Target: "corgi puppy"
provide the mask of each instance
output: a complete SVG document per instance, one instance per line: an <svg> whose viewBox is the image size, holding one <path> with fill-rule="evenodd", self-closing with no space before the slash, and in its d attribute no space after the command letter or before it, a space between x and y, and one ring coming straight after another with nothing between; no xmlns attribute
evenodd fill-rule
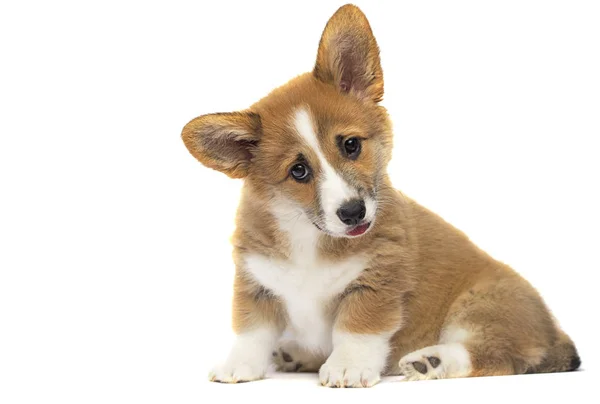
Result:
<svg viewBox="0 0 600 404"><path fill-rule="evenodd" d="M354 5L344 5L331 17L322 34L313 71L296 77L247 109L239 112L207 114L194 119L183 128L182 139L191 154L204 165L244 181L233 239L235 268L232 326L237 336L226 361L209 373L212 381L232 383L262 379L272 362L285 371L318 371L320 384L331 387L369 387L377 383L382 375L404 375L406 380L417 380L577 370L580 362L575 346L557 324L537 291L512 269L483 252L461 232L393 187L386 171L392 148L392 129L386 110L379 104L383 96L384 84L378 46L365 15Z"/></svg>

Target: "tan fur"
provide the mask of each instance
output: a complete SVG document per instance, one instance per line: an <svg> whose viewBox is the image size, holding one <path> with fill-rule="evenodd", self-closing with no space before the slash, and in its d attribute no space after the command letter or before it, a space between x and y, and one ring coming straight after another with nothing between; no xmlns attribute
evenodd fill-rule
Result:
<svg viewBox="0 0 600 404"><path fill-rule="evenodd" d="M244 257L249 251L284 260L290 255L288 236L279 229L270 204L279 195L285 196L309 212L317 210L317 191L314 183L302 184L288 179L289 169L299 153L314 161L313 152L305 147L289 123L298 107L307 108L315 120L320 144L328 161L362 189L376 191L378 204L377 218L369 232L358 238L336 238L323 233L318 241L319 254L323 260L338 260L351 254L368 256L368 266L327 308L335 320L334 329L361 334L393 333L387 371L391 374L399 374L398 361L408 353L437 344L443 332L453 329L462 329L470 336L464 343L471 357L472 371L468 376L496 375L571 370L579 366L579 360L573 344L557 325L536 290L512 269L481 251L460 231L391 187L385 168L391 156L392 136L390 123L384 108L376 103L383 98L383 79L377 45L366 18L358 8L349 5L341 8L328 23L321 40L314 71L297 77L241 113L202 116L189 123L183 131L184 142L192 154L207 166L245 180L233 242L237 270L234 288L233 328L239 333L265 323L275 324L279 330L286 325L286 308L277 297L253 279L245 268ZM365 138L360 159L353 161L344 160L337 149L335 138L339 133ZM314 162L315 175L320 175L320 167Z"/></svg>

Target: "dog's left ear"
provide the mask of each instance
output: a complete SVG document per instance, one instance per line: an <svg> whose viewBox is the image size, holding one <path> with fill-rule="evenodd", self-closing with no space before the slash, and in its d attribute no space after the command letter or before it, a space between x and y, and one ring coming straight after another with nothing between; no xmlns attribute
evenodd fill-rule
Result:
<svg viewBox="0 0 600 404"><path fill-rule="evenodd" d="M352 94L362 99L368 99L378 103L383 97L383 74L380 63L379 49L366 17L358 7L348 4L338 9L328 22L322 35L319 46L316 63L313 73L319 80L335 85L339 91Z"/></svg>

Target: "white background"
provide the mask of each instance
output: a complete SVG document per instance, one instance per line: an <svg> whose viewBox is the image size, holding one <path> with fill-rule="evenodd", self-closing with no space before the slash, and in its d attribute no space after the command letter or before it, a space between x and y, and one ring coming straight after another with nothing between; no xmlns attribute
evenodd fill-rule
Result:
<svg viewBox="0 0 600 404"><path fill-rule="evenodd" d="M318 388L316 376L293 377L276 375L275 379L235 386L210 384L205 379L212 362L222 360L232 336L229 330L232 266L228 242L241 183L200 166L188 153L179 138L182 127L198 114L244 108L293 76L311 69L324 23L343 2L200 2L2 2L0 13L0 397L1 403L206 402L212 393L220 399L283 401L391 399L399 402L544 399L575 401L597 380L598 344L599 197L600 75L600 12L595 1L480 1L358 2L370 21L380 46L386 86L385 104L395 124L395 151L389 170L395 185L469 234L473 240L496 257L512 265L539 289L558 319L579 347L585 371L565 374L404 383L391 379L369 391Z"/></svg>

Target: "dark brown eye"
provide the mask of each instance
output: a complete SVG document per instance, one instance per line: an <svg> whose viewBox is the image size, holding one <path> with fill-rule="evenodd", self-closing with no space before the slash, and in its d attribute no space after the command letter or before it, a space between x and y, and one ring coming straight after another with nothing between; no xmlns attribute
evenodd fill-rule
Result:
<svg viewBox="0 0 600 404"><path fill-rule="evenodd" d="M361 143L359 138L355 137L351 137L343 141L340 148L342 149L343 154L350 159L355 160L359 156L361 149Z"/></svg>
<svg viewBox="0 0 600 404"><path fill-rule="evenodd" d="M310 173L310 171L307 165L302 163L296 163L298 164L294 164L290 170L291 175L296 181L300 182L304 182L308 181Z"/></svg>

